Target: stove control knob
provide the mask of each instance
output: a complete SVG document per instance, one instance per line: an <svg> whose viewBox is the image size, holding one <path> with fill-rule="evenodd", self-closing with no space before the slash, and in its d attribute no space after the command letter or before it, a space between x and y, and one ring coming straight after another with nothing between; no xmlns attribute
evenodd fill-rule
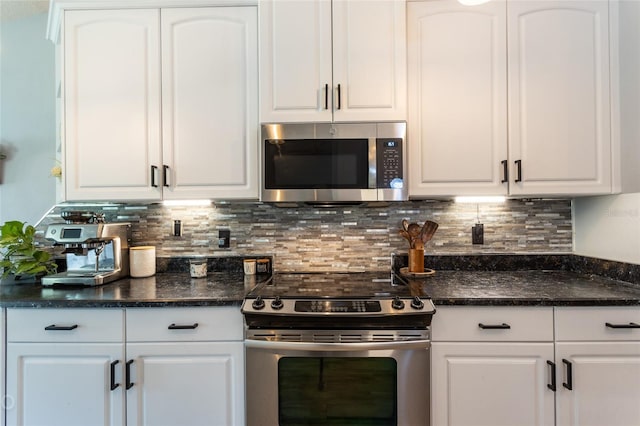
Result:
<svg viewBox="0 0 640 426"><path fill-rule="evenodd" d="M400 298L399 296L396 296L393 301L391 305L393 309L399 310L404 309L405 304L404 303Z"/></svg>
<svg viewBox="0 0 640 426"><path fill-rule="evenodd" d="M415 296L412 301L411 303L411 307L415 309L423 309L424 305L424 304L420 298L418 297L420 296Z"/></svg>
<svg viewBox="0 0 640 426"><path fill-rule="evenodd" d="M279 296L276 296L274 300L273 300L271 304L271 308L275 310L279 310L283 308L284 305L282 301Z"/></svg>
<svg viewBox="0 0 640 426"><path fill-rule="evenodd" d="M252 303L252 308L256 310L260 310L264 308L265 306L264 300L263 300L261 296L257 296L257 297Z"/></svg>

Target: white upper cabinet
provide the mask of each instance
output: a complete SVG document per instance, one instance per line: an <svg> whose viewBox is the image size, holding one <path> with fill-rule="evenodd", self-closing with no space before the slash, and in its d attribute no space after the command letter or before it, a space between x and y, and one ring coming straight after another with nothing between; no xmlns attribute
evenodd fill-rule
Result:
<svg viewBox="0 0 640 426"><path fill-rule="evenodd" d="M258 117L257 94L257 12L255 7L210 8L162 9L162 121L163 165L168 168L164 199L207 198L257 198L258 167L257 162Z"/></svg>
<svg viewBox="0 0 640 426"><path fill-rule="evenodd" d="M456 0L409 2L408 7L408 48L409 108L408 131L409 189L411 196L488 195L505 195L509 186L503 181L507 155L506 17L506 1L495 0L476 7L463 6Z"/></svg>
<svg viewBox="0 0 640 426"><path fill-rule="evenodd" d="M67 200L102 199L106 200L126 198L144 200L161 199L161 186L153 186L152 166L161 166L160 119L160 44L159 10L102 10L98 11L66 11L63 40L64 64L64 150L65 154L63 174Z"/></svg>
<svg viewBox="0 0 640 426"><path fill-rule="evenodd" d="M257 7L226 7L66 11L64 27L64 117L65 155L64 174L67 200L148 200L202 198L258 198L257 147L258 136Z"/></svg>
<svg viewBox="0 0 640 426"><path fill-rule="evenodd" d="M611 192L611 150L609 54L609 3L603 0L571 1L517 1L508 2L509 96L509 149L512 173L510 193L515 195L540 194L587 194Z"/></svg>
<svg viewBox="0 0 640 426"><path fill-rule="evenodd" d="M313 0L305 1L283 0L268 0L260 3L260 40L261 122L389 121L406 119L406 27L405 2L394 0Z"/></svg>
<svg viewBox="0 0 640 426"><path fill-rule="evenodd" d="M523 196L595 194L612 192L611 122L609 63L609 3L605 0L583 1L563 1L499 0L476 6L464 6L453 0L409 2L408 10L409 118L408 122L409 180L409 196L414 198L460 195L506 195Z"/></svg>

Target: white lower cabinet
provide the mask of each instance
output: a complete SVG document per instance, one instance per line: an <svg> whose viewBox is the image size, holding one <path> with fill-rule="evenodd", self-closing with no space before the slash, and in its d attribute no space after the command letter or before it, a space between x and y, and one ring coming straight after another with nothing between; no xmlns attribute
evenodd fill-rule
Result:
<svg viewBox="0 0 640 426"><path fill-rule="evenodd" d="M6 421L8 425L160 425L244 425L244 366L242 317L238 307L108 309L7 309L7 378Z"/></svg>
<svg viewBox="0 0 640 426"><path fill-rule="evenodd" d="M594 308L567 308L556 308L556 362L558 366L557 426L629 426L640 425L640 307Z"/></svg>
<svg viewBox="0 0 640 426"><path fill-rule="evenodd" d="M438 306L432 328L432 426L516 426L523 425L590 426L640 426L640 307L506 307Z"/></svg>
<svg viewBox="0 0 640 426"><path fill-rule="evenodd" d="M239 307L220 307L216 308L146 308L127 310L127 363L125 376L129 377L127 384L127 422L128 426L175 425L190 425L231 426L244 424L244 352L242 318Z"/></svg>
<svg viewBox="0 0 640 426"><path fill-rule="evenodd" d="M111 310L81 309L7 309L7 372L6 425L45 425L50 426L119 425L124 424L124 402L121 365L124 358L123 333L123 311L119 309Z"/></svg>
<svg viewBox="0 0 640 426"><path fill-rule="evenodd" d="M551 388L554 350L553 339L553 308L443 307L438 307L433 320L432 367L432 425L437 426L510 426L525 425L538 426L554 424L554 393Z"/></svg>

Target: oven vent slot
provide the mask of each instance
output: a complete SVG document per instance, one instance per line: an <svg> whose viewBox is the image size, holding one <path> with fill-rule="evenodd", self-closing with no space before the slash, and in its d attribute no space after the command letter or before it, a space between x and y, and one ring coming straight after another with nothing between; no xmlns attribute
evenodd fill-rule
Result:
<svg viewBox="0 0 640 426"><path fill-rule="evenodd" d="M279 336L279 340L285 342L299 342L303 341L303 338L301 334L280 334Z"/></svg>
<svg viewBox="0 0 640 426"><path fill-rule="evenodd" d="M256 333L251 336L252 340L257 340L272 341L277 340L276 338L276 334L272 333Z"/></svg>
<svg viewBox="0 0 640 426"><path fill-rule="evenodd" d="M340 342L343 343L356 343L366 341L366 338L364 337L360 334L342 334L338 337L340 337Z"/></svg>
<svg viewBox="0 0 640 426"><path fill-rule="evenodd" d="M334 334L313 334L312 338L313 342L326 343L333 343L337 341L338 339L336 335Z"/></svg>
<svg viewBox="0 0 640 426"><path fill-rule="evenodd" d="M416 333L412 334L401 334L397 335L396 340L410 341L415 340L420 340L425 339L425 337L423 333Z"/></svg>
<svg viewBox="0 0 640 426"><path fill-rule="evenodd" d="M394 334L374 334L371 336L371 340L375 342L385 342L392 341L396 340L396 339Z"/></svg>

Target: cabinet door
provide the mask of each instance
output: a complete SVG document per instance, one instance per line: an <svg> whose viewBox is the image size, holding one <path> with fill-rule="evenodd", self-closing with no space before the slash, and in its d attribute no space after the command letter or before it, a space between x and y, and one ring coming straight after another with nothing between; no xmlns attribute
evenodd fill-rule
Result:
<svg viewBox="0 0 640 426"><path fill-rule="evenodd" d="M406 8L405 1L389 0L367 0L363 1L333 0L333 51L334 121L363 121L406 120Z"/></svg>
<svg viewBox="0 0 640 426"><path fill-rule="evenodd" d="M130 368L133 385L127 392L127 424L131 426L136 425L206 425L220 426L244 424L244 348L241 342L210 343L206 342L194 343L174 342L172 343L133 343L127 345L127 358L133 361Z"/></svg>
<svg viewBox="0 0 640 426"><path fill-rule="evenodd" d="M606 0L584 1L538 1L509 1L508 13L509 95L509 152L512 175L510 194L521 195L611 193L611 158L609 80L609 47L608 4Z"/></svg>
<svg viewBox="0 0 640 426"><path fill-rule="evenodd" d="M160 119L159 10L90 10L65 12L64 35L64 164L63 177L65 181L66 200L156 200L161 198L161 186L152 167L161 167Z"/></svg>
<svg viewBox="0 0 640 426"><path fill-rule="evenodd" d="M627 426L640 424L640 342L557 342L556 347L556 358L560 374L558 380L557 411L557 425L562 426ZM568 377L569 367L571 371L571 381ZM567 384L573 389L568 389L563 384Z"/></svg>
<svg viewBox="0 0 640 426"><path fill-rule="evenodd" d="M162 115L164 167L167 178L163 195L165 199L204 198L258 198L258 131L257 7L213 7L207 8L162 9Z"/></svg>
<svg viewBox="0 0 640 426"><path fill-rule="evenodd" d="M46 425L50 426L121 425L125 423L122 363L112 364L123 359L123 345L114 343L8 343L7 348L7 385L6 412L8 425ZM112 390L112 383L119 385Z"/></svg>
<svg viewBox="0 0 640 426"><path fill-rule="evenodd" d="M472 7L462 5L455 0L408 3L409 123L408 129L409 195L414 197L464 195L503 195L507 193L503 164L507 159L506 2L499 0Z"/></svg>
<svg viewBox="0 0 640 426"><path fill-rule="evenodd" d="M333 107L332 86L331 0L268 0L260 2L260 41L261 45L260 60L260 83L261 99L260 122L280 122L331 121Z"/></svg>
<svg viewBox="0 0 640 426"><path fill-rule="evenodd" d="M553 360L553 343L447 343L433 342L432 347L432 420L434 426L485 426L554 425L554 392L546 386L551 383L551 372L547 360Z"/></svg>

